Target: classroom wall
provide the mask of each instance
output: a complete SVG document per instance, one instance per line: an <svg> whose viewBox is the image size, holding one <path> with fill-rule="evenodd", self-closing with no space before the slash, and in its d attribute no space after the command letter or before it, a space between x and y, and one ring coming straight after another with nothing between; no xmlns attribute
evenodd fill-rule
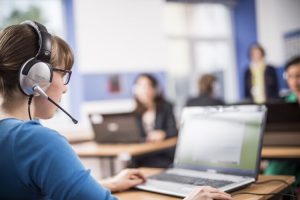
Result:
<svg viewBox="0 0 300 200"><path fill-rule="evenodd" d="M120 74L97 73L83 74L83 101L87 102L98 101L108 100L127 99L132 99L133 95L132 89L137 77L139 74L139 72L128 72ZM166 92L166 75L163 71L159 72L151 73L158 81L159 87L161 91L164 95Z"/></svg>
<svg viewBox="0 0 300 200"><path fill-rule="evenodd" d="M137 72L145 71L154 71L159 74L164 74L162 78L164 85L164 91L169 94L171 89L167 88L168 74L170 69L166 68L164 43L165 39L162 26L163 20L161 19L164 0L112 0L108 1L102 0L91 0L88 4L82 0L65 0L65 22L67 39L75 54L75 64L69 90L69 107L65 108L82 122L86 116L83 116L82 110L88 110L95 107L95 104L85 105L85 103L94 102L98 100L107 100L111 98L121 99L130 95L130 90L128 84L125 89L126 93L110 94L105 87L107 78L112 74L121 73L124 79L132 81ZM295 11L300 2L296 0L277 1L273 0L256 1L254 0L243 0L238 2L233 8L233 13L232 17L234 26L235 45L239 94L241 99L243 96L243 80L244 72L248 62L247 52L249 44L258 39L266 48L268 55L268 59L272 62L277 62L273 58L272 54L277 53L272 51L278 45L276 41L270 42L266 36L267 34L282 35L292 29L299 27L299 14ZM116 101L112 106L119 105L130 105L127 101ZM261 25L270 23L268 20L274 21L278 21L275 27ZM95 76L101 77L98 81L102 81L100 87L98 82L94 82L89 80ZM275 8L281 12L285 16L278 20L277 12L274 12ZM278 77L282 77L282 68L278 68ZM96 105L100 108L107 107L107 101L102 105ZM66 122L71 122L64 114L63 116ZM74 130L82 132L80 128L74 126ZM263 12L265 7L272 12ZM273 17L268 17L267 13L273 14ZM53 126L57 127L57 121L55 121ZM285 82L281 79L281 86ZM99 93L95 96L95 91ZM65 124L69 129L69 124Z"/></svg>
<svg viewBox="0 0 300 200"><path fill-rule="evenodd" d="M80 119L81 115L80 110L78 105L80 105L82 101L83 97L82 77L79 71L77 61L78 57L77 48L77 40L75 32L75 28L74 9L74 4L73 0L65 0L63 10L65 14L66 36L68 43L71 47L75 56L75 62L72 71L72 79L69 84L70 84L69 89L69 96L72 98L69 98L70 112L78 119Z"/></svg>
<svg viewBox="0 0 300 200"><path fill-rule="evenodd" d="M119 73L124 74L125 80L128 73L133 73L145 71L166 72L168 75L168 69L166 68L165 41L163 30L163 0L113 0L109 1L101 0L92 0L88 5L81 0L66 0L70 5L74 7L73 20L69 20L67 24L68 28L73 32L74 38L71 44L75 44L76 56L76 67L72 83L76 85L76 91L70 91L72 97L71 102L72 112L79 113L77 106L90 96L85 90L89 89L86 83L93 85L89 80L90 74L98 74L102 79L106 79L110 74ZM296 11L299 4L299 0L289 0L285 1L267 0L262 1L250 0L238 1L233 8L233 13L232 17L234 26L235 45L239 94L239 98L243 98L244 73L249 61L247 54L249 45L253 42L259 40L266 48L268 61L274 64L279 63L278 66L282 66L284 62L284 53L282 41L284 33L300 26L298 20L300 14ZM282 68L278 68L278 75L282 87L285 86L281 76L282 72ZM112 96L103 94L99 100L104 99L108 99ZM278 18L278 13L281 13L283 17ZM100 88L95 88L96 92ZM166 90L171 91L168 87ZM126 93L127 98L129 93Z"/></svg>
<svg viewBox="0 0 300 200"><path fill-rule="evenodd" d="M162 20L163 8L163 0L96 0L91 0L88 2L81 0L74 0L74 4L75 32L78 46L78 66L81 73L90 73L99 72L103 73L136 71L149 70L161 70L165 68L164 44Z"/></svg>
<svg viewBox="0 0 300 200"><path fill-rule="evenodd" d="M287 87L286 83L282 75L284 70L283 68L288 58L285 51L285 36L298 30L300 30L300 11L299 13L300 5L300 0L287 0L283 1L273 0L266 0L262 1L256 0L256 8L258 39L265 49L267 54L266 60L277 68L277 76L279 80L280 87L283 93Z"/></svg>
<svg viewBox="0 0 300 200"><path fill-rule="evenodd" d="M236 5L233 10L233 20L234 28L236 53L237 73L239 89L239 94L240 98L244 98L244 75L247 65L249 61L248 56L248 49L249 45L257 40L256 17L255 4L255 0L240 0Z"/></svg>
<svg viewBox="0 0 300 200"><path fill-rule="evenodd" d="M94 94L86 92L91 90L86 84L97 86L97 82L91 83L89 76L94 73L99 75L101 79L105 79L110 73L122 73L126 80L126 73L137 71L166 71L171 70L166 68L165 41L163 30L163 18L162 14L165 2L162 0L113 0L109 1L101 0L92 0L88 5L81 0L67 0L73 2L74 12L74 24L73 29L76 40L76 66L77 72L81 75L73 77L77 88L81 88L74 93L76 98L71 100L73 105L77 105ZM234 9L234 18L236 37L236 46L239 84L242 82L244 68L248 62L246 54L249 43L256 40L256 29L254 9L254 0L244 0L239 2ZM105 91L98 100L109 99L112 95L106 95ZM78 113L78 108L72 106L75 113ZM101 89L94 86L93 91L98 91ZM173 89L167 88L168 94ZM124 95L114 96L117 97L124 97Z"/></svg>
<svg viewBox="0 0 300 200"><path fill-rule="evenodd" d="M102 0L92 0L88 3L82 0L65 0L65 5L64 10L66 14L67 39L74 51L75 57L75 61L70 89L70 102L71 112L77 117L82 119L82 114L78 105L82 105L86 101L91 101L128 98L131 97L131 91L132 79L140 72L154 72L157 77L163 81L163 87L166 92L166 80L165 41L163 37L162 17L164 0L112 0L108 1ZM111 94L107 89L107 79L114 74L119 74L122 81L130 82L130 84L125 85L120 93ZM99 85L98 77L103 85Z"/></svg>
<svg viewBox="0 0 300 200"><path fill-rule="evenodd" d="M284 35L290 32L300 29L300 11L299 13L300 5L300 0L286 0L282 1L274 0L256 0L257 31L258 35L258 39L262 44L265 48L267 53L267 60L277 66L282 66L286 61L286 57L284 49Z"/></svg>
<svg viewBox="0 0 300 200"><path fill-rule="evenodd" d="M279 80L280 88L282 89L286 88L286 84L282 77L283 67L286 61L286 58L284 46L284 36L289 33L300 29L300 11L299 13L300 4L300 0L287 0L283 1L273 0L244 0L238 2L233 10L234 31L235 35L237 62L238 69L237 70L237 74L239 82L239 88L240 98L244 98L244 73L249 61L248 56L248 48L251 43L257 41L262 44L265 49L267 54L266 58L267 62L277 67L277 75Z"/></svg>

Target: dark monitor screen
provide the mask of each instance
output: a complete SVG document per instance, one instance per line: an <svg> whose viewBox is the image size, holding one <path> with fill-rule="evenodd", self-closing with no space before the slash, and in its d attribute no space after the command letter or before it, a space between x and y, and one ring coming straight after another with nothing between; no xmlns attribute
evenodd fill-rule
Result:
<svg viewBox="0 0 300 200"><path fill-rule="evenodd" d="M277 103L275 104L266 104L267 108L266 131L266 132L271 131L300 131L300 107L298 103Z"/></svg>

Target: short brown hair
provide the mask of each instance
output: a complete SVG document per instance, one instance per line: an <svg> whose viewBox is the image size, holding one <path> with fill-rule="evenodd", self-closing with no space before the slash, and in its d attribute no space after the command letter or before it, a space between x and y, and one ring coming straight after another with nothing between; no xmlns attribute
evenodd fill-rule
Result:
<svg viewBox="0 0 300 200"><path fill-rule="evenodd" d="M292 65L296 65L300 64L300 55L296 56L290 59L287 63L284 69L286 72Z"/></svg>
<svg viewBox="0 0 300 200"><path fill-rule="evenodd" d="M248 51L248 56L250 60L252 56L252 52L254 48L255 50L255 48L259 50L261 53L262 57L265 57L266 55L266 53L264 49L261 44L257 43L252 43L249 48Z"/></svg>
<svg viewBox="0 0 300 200"><path fill-rule="evenodd" d="M213 86L216 79L215 76L214 76L210 74L205 74L202 76L201 77L198 82L199 90L200 94L202 94L211 95L213 92Z"/></svg>
<svg viewBox="0 0 300 200"><path fill-rule="evenodd" d="M18 90L19 76L19 71L23 64L29 59L35 56L37 52L39 47L38 40L38 36L32 28L25 24L18 25L13 25L6 28L0 32L0 93L3 98L3 105L11 99ZM50 61L50 65L57 66L64 64L66 69L71 69L73 64L74 60L73 54L70 48L66 42L60 38L56 36L51 36L52 48L52 52Z"/></svg>

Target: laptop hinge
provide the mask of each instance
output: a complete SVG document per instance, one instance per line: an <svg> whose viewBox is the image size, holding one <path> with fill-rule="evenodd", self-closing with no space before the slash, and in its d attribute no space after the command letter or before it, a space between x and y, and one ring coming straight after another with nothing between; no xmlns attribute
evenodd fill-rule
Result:
<svg viewBox="0 0 300 200"><path fill-rule="evenodd" d="M216 175L217 171L218 170L210 169L205 170L210 173L215 173Z"/></svg>

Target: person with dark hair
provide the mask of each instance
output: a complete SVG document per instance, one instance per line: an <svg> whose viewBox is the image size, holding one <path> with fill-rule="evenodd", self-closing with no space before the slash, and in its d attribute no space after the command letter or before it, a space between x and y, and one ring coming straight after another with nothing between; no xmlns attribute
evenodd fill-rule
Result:
<svg viewBox="0 0 300 200"><path fill-rule="evenodd" d="M286 98L286 102L296 102L300 103L300 55L293 58L289 61L285 67L284 77L287 82L289 88L291 92Z"/></svg>
<svg viewBox="0 0 300 200"><path fill-rule="evenodd" d="M291 91L291 94L285 98L285 102L289 103L293 103L298 102L300 105L300 56L297 56L288 61L285 67L284 78L286 79L288 86ZM300 164L299 160L292 161L273 160L269 161L268 166L265 170L265 174L269 175L273 174L280 175L293 175L297 178L293 186L299 188L300 186Z"/></svg>
<svg viewBox="0 0 300 200"><path fill-rule="evenodd" d="M73 54L68 44L60 38L49 34L44 26L36 22L32 21L10 26L0 31L0 125L0 145L1 149L0 160L0 199L24 199L87 200L112 200L117 199L110 193L128 189L146 181L140 171L136 169L128 169L124 170L114 177L98 182L91 176L90 171L86 170L66 139L54 130L45 127L36 120L30 120L30 112L33 119L49 119L53 117L57 109L46 96L50 97L55 102L59 102L63 94L67 92L67 85L71 76L71 71L74 59ZM224 199L232 199L228 194L210 187L198 187L185 200Z"/></svg>
<svg viewBox="0 0 300 200"><path fill-rule="evenodd" d="M215 97L214 96L214 91L216 79L215 76L214 76L210 74L205 74L199 79L198 84L199 92L199 96L194 98L191 98L187 100L186 106L209 106L224 105L224 103L222 100Z"/></svg>
<svg viewBox="0 0 300 200"><path fill-rule="evenodd" d="M249 47L249 53L250 63L246 70L244 79L245 83L244 82L245 97L251 100L256 103L264 103L271 100L279 98L279 85L277 77L275 68L272 66L267 64L265 60L265 51L260 44L254 43Z"/></svg>
<svg viewBox="0 0 300 200"><path fill-rule="evenodd" d="M164 99L160 90L159 84L155 77L150 74L145 73L139 75L136 80L134 86L134 97L137 105L135 111L138 121L140 127L141 133L145 138L147 142L154 142L161 141L167 138L177 136L177 129L175 117L173 113L173 108L172 104ZM167 167L173 162L174 148L172 150L154 155L149 156L136 160L136 166L162 167Z"/></svg>

